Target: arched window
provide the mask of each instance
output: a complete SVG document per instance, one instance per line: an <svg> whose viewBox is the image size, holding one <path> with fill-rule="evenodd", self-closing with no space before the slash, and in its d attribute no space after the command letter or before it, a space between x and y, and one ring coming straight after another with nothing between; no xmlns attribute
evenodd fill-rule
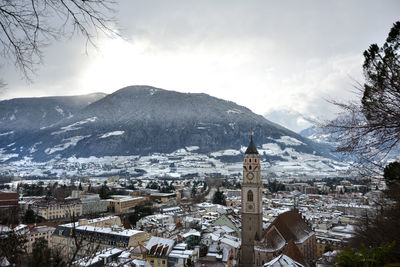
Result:
<svg viewBox="0 0 400 267"><path fill-rule="evenodd" d="M253 202L253 192L250 190L249 189L247 196L247 201L252 202Z"/></svg>

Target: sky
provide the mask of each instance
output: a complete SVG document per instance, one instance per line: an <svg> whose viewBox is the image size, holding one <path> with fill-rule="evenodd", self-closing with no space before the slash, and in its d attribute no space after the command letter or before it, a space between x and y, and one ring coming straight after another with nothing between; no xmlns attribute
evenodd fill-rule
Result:
<svg viewBox="0 0 400 267"><path fill-rule="evenodd" d="M43 49L45 57L31 82L27 82L13 66L12 62L4 62L0 58L0 76L8 85L0 91L0 99L57 95L75 95L96 92L111 93L128 85L148 85L181 92L207 93L212 96L236 102L269 119L295 131L299 131L311 125L309 120L322 120L334 118L338 111L328 100L355 100L355 85L363 83L362 66L363 60L362 53L373 43L382 44L394 22L400 19L400 1L361 1L337 0L289 1L187 0L183 1L159 0L120 0L115 7L116 28L121 36L117 38L107 38L101 35L95 40L97 48L87 47L83 37L78 36L55 42Z"/></svg>

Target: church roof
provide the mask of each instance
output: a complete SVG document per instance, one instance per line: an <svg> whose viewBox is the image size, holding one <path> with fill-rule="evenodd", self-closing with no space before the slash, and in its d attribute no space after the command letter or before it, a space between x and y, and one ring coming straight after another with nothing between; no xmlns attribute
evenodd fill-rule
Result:
<svg viewBox="0 0 400 267"><path fill-rule="evenodd" d="M297 244L302 243L314 234L311 228L301 216L297 210L291 210L286 212L279 215L271 224L268 228L267 231L273 226L275 226L279 232L288 243L291 239ZM267 240L269 236L265 236Z"/></svg>
<svg viewBox="0 0 400 267"><path fill-rule="evenodd" d="M283 254L280 255L269 262L264 264L263 267L303 267L305 266L299 263L287 256Z"/></svg>
<svg viewBox="0 0 400 267"><path fill-rule="evenodd" d="M257 250L269 252L274 252L279 251L284 248L285 244L286 246L286 242L285 240L281 235L276 228L277 227L273 227L268 230L268 231L264 237L264 241L262 245L261 244L255 249Z"/></svg>
<svg viewBox="0 0 400 267"><path fill-rule="evenodd" d="M294 240L290 240L290 241L283 251L283 254L300 263L304 265L305 265L305 262L303 257L302 254L299 249L293 241Z"/></svg>
<svg viewBox="0 0 400 267"><path fill-rule="evenodd" d="M245 154L259 154L253 141L253 136L251 136L251 139L249 144L245 152Z"/></svg>

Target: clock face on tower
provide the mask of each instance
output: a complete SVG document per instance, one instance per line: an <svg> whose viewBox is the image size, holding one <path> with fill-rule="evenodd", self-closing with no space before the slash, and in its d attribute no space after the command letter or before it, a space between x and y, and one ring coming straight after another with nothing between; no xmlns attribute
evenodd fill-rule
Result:
<svg viewBox="0 0 400 267"><path fill-rule="evenodd" d="M248 178L246 179L252 180L254 178L254 174L252 172L248 172L250 173L247 173L246 177Z"/></svg>

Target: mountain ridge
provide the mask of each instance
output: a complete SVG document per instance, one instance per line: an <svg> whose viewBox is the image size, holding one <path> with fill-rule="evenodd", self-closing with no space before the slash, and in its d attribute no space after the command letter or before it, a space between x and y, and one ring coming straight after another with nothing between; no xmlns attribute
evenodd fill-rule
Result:
<svg viewBox="0 0 400 267"><path fill-rule="evenodd" d="M46 161L59 158L78 157L90 157L142 155L150 155L154 153L169 153L187 147L198 147L197 152L205 154L230 149L239 149L248 143L250 132L254 132L254 136L260 146L269 143L276 143L283 151L287 148L303 153L332 157L325 147L300 136L294 132L268 120L262 116L254 113L248 108L229 101L217 98L201 93L183 93L147 86L127 86L109 95L104 95L95 101L74 110L72 116L61 116L50 125L32 127L31 131L12 129L12 127L4 128L0 131L0 149L2 154L11 156L4 156L2 162L20 160L27 156L35 161ZM264 155L267 160L280 160L279 156ZM16 132L5 135L3 129ZM226 160L235 160L225 155ZM5 102L1 101L0 107Z"/></svg>

